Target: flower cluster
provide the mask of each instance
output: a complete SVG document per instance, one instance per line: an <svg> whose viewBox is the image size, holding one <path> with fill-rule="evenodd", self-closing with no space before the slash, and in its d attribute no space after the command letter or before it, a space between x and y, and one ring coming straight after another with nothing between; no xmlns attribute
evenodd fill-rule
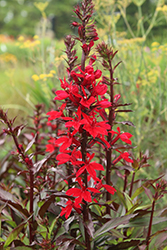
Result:
<svg viewBox="0 0 167 250"><path fill-rule="evenodd" d="M91 50L94 45L94 41L98 39L94 25L89 26L89 18L91 17L92 13L91 9L93 8L92 1L85 1L81 8L77 7L75 12L81 21L81 25L77 22L73 22L73 26L78 27L79 39L82 44L82 57L80 65L69 67L67 70L69 76L68 79L60 79L62 89L55 92L56 95L55 100L63 103L58 110L53 110L47 113L48 117L48 122L57 121L64 125L63 130L59 130L56 137L51 137L45 150L51 153L59 147L59 153L56 158L58 165L64 165L68 168L67 175L67 180L70 180L66 194L69 198L62 210L61 215L65 215L67 219L73 209L80 214L83 206L93 200L96 202L101 193L104 189L112 195L116 192L116 189L110 185L104 183L104 178L100 179L96 172L101 171L105 171L105 166L96 162L96 155L92 151L93 147L96 143L101 145L104 151L107 151L119 140L131 145L130 139L132 135L129 133L121 133L120 127L116 128L118 132L113 131L108 119L105 118L105 109L110 107L114 104L105 97L108 87L101 79L102 71L94 68L96 60L96 55L89 56ZM122 159L128 162L132 162L128 152L118 151L119 156L113 160L112 164L115 164ZM71 55L74 55L74 62L76 59L75 53L71 53L69 48L67 50L67 56L71 61ZM110 132L111 136L111 141L107 142L107 137ZM89 60L87 66L85 62L89 57ZM84 17L81 10L83 10L85 16ZM114 100L117 100L117 94L116 96ZM68 44L66 41L66 47Z"/></svg>
<svg viewBox="0 0 167 250"><path fill-rule="evenodd" d="M42 74L38 75L36 74L32 75L32 79L35 81L41 80L46 81L48 77L49 78L53 78L56 72L54 71L56 70L49 70L51 71L47 74Z"/></svg>

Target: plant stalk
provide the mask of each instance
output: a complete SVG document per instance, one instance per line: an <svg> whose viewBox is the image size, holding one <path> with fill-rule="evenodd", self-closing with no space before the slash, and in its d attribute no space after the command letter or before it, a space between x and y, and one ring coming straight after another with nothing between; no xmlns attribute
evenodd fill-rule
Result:
<svg viewBox="0 0 167 250"><path fill-rule="evenodd" d="M153 219L154 210L155 206L155 200L153 200L152 205L152 207L150 219L148 230L147 239L146 237L147 249L145 250L149 250L150 238L152 225Z"/></svg>
<svg viewBox="0 0 167 250"><path fill-rule="evenodd" d="M134 184L135 172L133 172L131 183L129 193L129 197L133 196L132 195L133 185Z"/></svg>
<svg viewBox="0 0 167 250"><path fill-rule="evenodd" d="M111 131L112 130L113 124L113 117L114 113L113 106L114 95L113 84L113 72L111 62L111 60L109 60L110 72L110 101L112 105L110 109L109 116L109 123L111 127ZM112 184L110 183L111 175L111 170L112 154L112 150L110 147L110 149L106 151L107 166L106 167L106 184L108 185ZM108 191L106 194L106 202L110 200L111 200L111 195ZM108 142L110 142L112 138L111 132L110 134L109 132L107 139ZM106 209L106 213L109 214L110 214L110 209L107 205Z"/></svg>
<svg viewBox="0 0 167 250"><path fill-rule="evenodd" d="M31 167L29 171L30 179L30 209L29 211L32 216L33 213L33 201L34 203L33 191L34 175ZM29 222L29 232L30 230L29 241L31 245L34 239L33 228L33 215L31 219Z"/></svg>

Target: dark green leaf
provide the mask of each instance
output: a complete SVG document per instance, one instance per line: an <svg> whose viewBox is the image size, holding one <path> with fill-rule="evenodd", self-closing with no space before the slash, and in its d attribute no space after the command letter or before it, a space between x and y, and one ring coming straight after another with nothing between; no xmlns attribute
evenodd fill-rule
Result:
<svg viewBox="0 0 167 250"><path fill-rule="evenodd" d="M150 217L146 216L148 217L138 218L136 218L130 221L130 222L123 226L125 228L132 227L140 227L147 226L149 225ZM154 225L162 222L167 221L167 218L165 217L155 217L154 219L153 217L153 222L152 224ZM122 226L119 226L120 229Z"/></svg>
<svg viewBox="0 0 167 250"><path fill-rule="evenodd" d="M40 208L38 214L41 218L43 218L47 210L51 204L55 199L55 197L54 196L50 196L49 199L48 198Z"/></svg>
<svg viewBox="0 0 167 250"><path fill-rule="evenodd" d="M117 244L118 245L113 245L107 249L109 250L113 250L128 249L130 247L138 245L140 242L140 240L131 240L127 242L127 241L122 242Z"/></svg>
<svg viewBox="0 0 167 250"><path fill-rule="evenodd" d="M100 228L96 231L94 235L94 239L95 239L100 235L105 234L103 233L107 232L112 229L117 227L118 226L123 225L128 223L130 219L136 216L136 214L131 214L133 215L120 216L122 217L115 218L110 220L106 223Z"/></svg>
<svg viewBox="0 0 167 250"><path fill-rule="evenodd" d="M27 223L27 222L28 221L24 222L19 225L11 231L11 232L8 236L4 245L4 247L5 247L9 246L11 242L15 239L16 239L16 238L22 230Z"/></svg>

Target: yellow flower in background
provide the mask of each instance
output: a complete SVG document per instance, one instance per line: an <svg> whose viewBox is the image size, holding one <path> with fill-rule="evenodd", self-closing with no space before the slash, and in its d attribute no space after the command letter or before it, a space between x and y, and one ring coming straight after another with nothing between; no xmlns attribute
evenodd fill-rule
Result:
<svg viewBox="0 0 167 250"><path fill-rule="evenodd" d="M158 47L155 47L153 48L152 49L153 52L158 50Z"/></svg>
<svg viewBox="0 0 167 250"><path fill-rule="evenodd" d="M43 79L47 77L47 74L41 74L40 73L39 78L43 80Z"/></svg>
<svg viewBox="0 0 167 250"><path fill-rule="evenodd" d="M162 7L158 7L157 6L156 11L162 11Z"/></svg>
<svg viewBox="0 0 167 250"><path fill-rule="evenodd" d="M17 40L20 42L24 41L25 38L23 36L19 36Z"/></svg>
<svg viewBox="0 0 167 250"><path fill-rule="evenodd" d="M52 74L56 74L56 71L55 70L51 70L50 73Z"/></svg>
<svg viewBox="0 0 167 250"><path fill-rule="evenodd" d="M39 36L38 35L34 35L33 39L37 40L38 38L39 40Z"/></svg>
<svg viewBox="0 0 167 250"><path fill-rule="evenodd" d="M33 46L35 46L41 44L40 40L37 40L33 42L32 45Z"/></svg>
<svg viewBox="0 0 167 250"><path fill-rule="evenodd" d="M157 42L153 42L151 45L153 47L161 45Z"/></svg>
<svg viewBox="0 0 167 250"><path fill-rule="evenodd" d="M44 11L48 5L48 2L42 3L44 2L36 2L35 1L34 6L40 10L41 12L45 12Z"/></svg>
<svg viewBox="0 0 167 250"><path fill-rule="evenodd" d="M167 12L167 5L164 5L162 8L163 13L164 12Z"/></svg>
<svg viewBox="0 0 167 250"><path fill-rule="evenodd" d="M16 43L16 46L20 46L20 48L32 48L40 44L41 43L40 40L30 41L32 40L24 40L25 41L22 43ZM20 40L20 41L24 41L22 40Z"/></svg>
<svg viewBox="0 0 167 250"><path fill-rule="evenodd" d="M16 63L17 61L17 60L16 56L10 53L7 52L0 55L0 63L8 63L8 62L12 63Z"/></svg>
<svg viewBox="0 0 167 250"><path fill-rule="evenodd" d="M53 77L54 75L50 73L46 75L48 76L46 77Z"/></svg>
<svg viewBox="0 0 167 250"><path fill-rule="evenodd" d="M31 78L35 81L38 81L40 79L38 75L34 74Z"/></svg>

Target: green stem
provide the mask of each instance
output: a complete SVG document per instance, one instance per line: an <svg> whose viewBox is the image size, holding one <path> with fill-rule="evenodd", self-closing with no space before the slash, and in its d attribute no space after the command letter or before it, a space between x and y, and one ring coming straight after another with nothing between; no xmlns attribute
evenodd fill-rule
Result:
<svg viewBox="0 0 167 250"><path fill-rule="evenodd" d="M122 15L126 25L132 37L135 38L135 36L130 26L126 16L126 10L124 10L120 9Z"/></svg>
<svg viewBox="0 0 167 250"><path fill-rule="evenodd" d="M141 32L143 37L145 36L145 32L143 23L143 19L142 12L141 5L139 5L138 8L139 17L140 23Z"/></svg>
<svg viewBox="0 0 167 250"><path fill-rule="evenodd" d="M46 21L47 21L46 17L43 16L42 29L42 45L41 43L42 47L41 45L42 59L42 68L44 75L46 73L45 60L44 45L44 41L46 29Z"/></svg>
<svg viewBox="0 0 167 250"><path fill-rule="evenodd" d="M145 38L146 38L152 29L154 25L158 12L159 11L155 10L153 17L149 26L145 34ZM156 7L156 9L159 3L159 0Z"/></svg>

